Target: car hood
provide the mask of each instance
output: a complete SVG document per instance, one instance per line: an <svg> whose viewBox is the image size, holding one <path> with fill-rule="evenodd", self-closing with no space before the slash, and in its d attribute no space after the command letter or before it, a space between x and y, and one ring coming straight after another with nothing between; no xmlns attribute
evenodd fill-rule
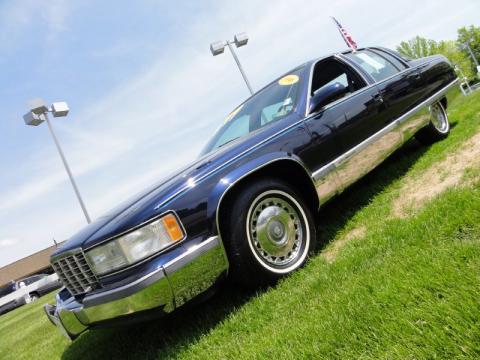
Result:
<svg viewBox="0 0 480 360"><path fill-rule="evenodd" d="M65 242L52 256L71 250L79 248L87 248L130 229L165 211L164 205L181 192L188 189L189 182L199 178L218 167L230 158L248 147L245 141L236 141L200 158L132 197L126 195L128 199L104 215L96 219Z"/></svg>
<svg viewBox="0 0 480 360"><path fill-rule="evenodd" d="M297 114L293 113L274 126L262 128L259 132L226 144L214 151L205 155L167 177L140 193L119 205L106 214L98 218L64 243L52 256L71 250L79 248L87 249L105 240L118 235L168 210L168 202L181 193L190 189L191 182L203 178L214 170L226 164L229 160L246 151L266 138L282 129L287 124L300 118Z"/></svg>

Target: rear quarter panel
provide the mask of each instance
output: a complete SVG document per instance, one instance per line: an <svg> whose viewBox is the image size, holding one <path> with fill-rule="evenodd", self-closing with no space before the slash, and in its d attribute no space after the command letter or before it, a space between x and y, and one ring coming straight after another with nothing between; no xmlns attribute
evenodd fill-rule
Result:
<svg viewBox="0 0 480 360"><path fill-rule="evenodd" d="M456 75L452 66L446 57L439 55L434 55L419 60L418 66L422 73L422 80L425 88L424 97L427 98L431 96L456 79Z"/></svg>

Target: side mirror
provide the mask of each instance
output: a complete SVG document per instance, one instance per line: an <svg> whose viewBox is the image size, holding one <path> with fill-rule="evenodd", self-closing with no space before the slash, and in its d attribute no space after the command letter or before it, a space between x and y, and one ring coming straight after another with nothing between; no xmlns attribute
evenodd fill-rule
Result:
<svg viewBox="0 0 480 360"><path fill-rule="evenodd" d="M319 111L323 107L329 103L339 99L345 95L348 91L347 87L346 87L340 83L336 82L336 83L323 87L315 92L313 96L311 97L310 102L310 106L309 113L313 113Z"/></svg>

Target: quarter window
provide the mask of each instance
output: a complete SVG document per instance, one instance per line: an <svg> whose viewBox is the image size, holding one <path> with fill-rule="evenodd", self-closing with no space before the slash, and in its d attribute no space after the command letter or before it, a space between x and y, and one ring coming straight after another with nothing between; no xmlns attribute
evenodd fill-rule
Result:
<svg viewBox="0 0 480 360"><path fill-rule="evenodd" d="M406 69L406 68L405 64L400 61L396 58L390 54L384 51L378 50L376 49L372 51L376 53L387 60L394 65L397 69L402 70Z"/></svg>
<svg viewBox="0 0 480 360"><path fill-rule="evenodd" d="M399 72L399 69L392 63L385 58L371 51L367 50L363 50L357 52L345 54L346 56L354 61L376 81L380 81L394 75Z"/></svg>

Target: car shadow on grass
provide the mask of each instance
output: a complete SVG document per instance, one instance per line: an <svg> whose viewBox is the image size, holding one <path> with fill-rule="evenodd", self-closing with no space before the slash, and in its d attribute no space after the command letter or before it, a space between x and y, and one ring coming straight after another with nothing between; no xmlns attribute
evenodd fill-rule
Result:
<svg viewBox="0 0 480 360"><path fill-rule="evenodd" d="M207 301L182 308L167 316L150 322L121 327L88 331L81 336L66 349L62 356L64 360L99 358L113 358L117 359L128 358L150 359L173 358L178 351L186 349L219 324L233 314L257 293L239 287L227 282L221 286L216 294ZM319 241L318 252L327 245L345 225L354 214L370 203L373 197L382 191L393 182L403 176L429 148L420 144L415 140L411 140L393 154L380 166L322 208L319 214Z"/></svg>
<svg viewBox="0 0 480 360"><path fill-rule="evenodd" d="M379 166L322 207L319 212L317 220L318 229L317 234L318 238L317 251L319 252L329 244L336 236L336 235L357 212L369 204L375 196L381 192L396 180L404 176L416 162L430 147L423 145L414 138L407 142L404 146L396 151Z"/></svg>
<svg viewBox="0 0 480 360"><path fill-rule="evenodd" d="M121 359L158 359L174 357L177 352L195 342L202 336L255 296L256 292L239 288L225 281L212 297L205 301L187 305L168 315L151 321L130 325L92 330L86 332L74 341L64 352L62 356L63 360L82 359L106 359L110 358Z"/></svg>

